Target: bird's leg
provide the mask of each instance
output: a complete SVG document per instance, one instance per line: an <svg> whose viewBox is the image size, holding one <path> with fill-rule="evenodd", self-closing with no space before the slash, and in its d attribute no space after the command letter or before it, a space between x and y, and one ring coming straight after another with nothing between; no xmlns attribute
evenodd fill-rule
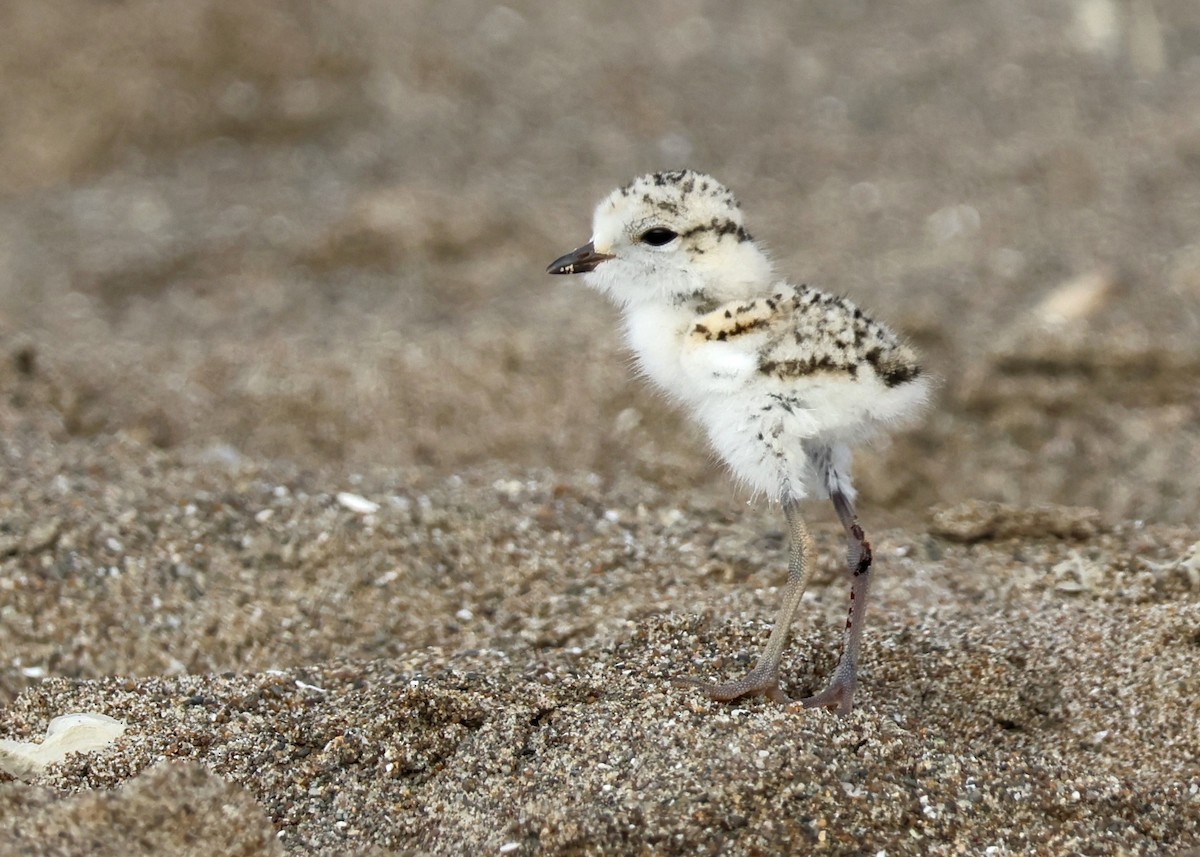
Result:
<svg viewBox="0 0 1200 857"><path fill-rule="evenodd" d="M792 620L813 572L813 542L807 527L799 514L798 501L787 498L783 504L790 535L788 578L783 593L783 600L765 649L753 670L740 680L724 684L714 685L691 679L680 679L675 683L700 687L714 700L726 702L745 696L761 694L776 702L785 703L790 701L779 687L780 665Z"/></svg>
<svg viewBox="0 0 1200 857"><path fill-rule="evenodd" d="M800 700L805 707L826 707L835 709L838 714L849 714L853 706L853 698L857 683L857 665L863 630L871 575L872 553L871 548L858 521L851 502L842 492L834 491L830 496L847 535L848 545L848 570L852 578L849 609L844 632L844 650L840 661L827 688L816 695Z"/></svg>

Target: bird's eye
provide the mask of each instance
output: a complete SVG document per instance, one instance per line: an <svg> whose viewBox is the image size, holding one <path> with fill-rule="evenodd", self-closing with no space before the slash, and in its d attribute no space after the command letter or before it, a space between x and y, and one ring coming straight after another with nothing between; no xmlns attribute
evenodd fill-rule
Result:
<svg viewBox="0 0 1200 857"><path fill-rule="evenodd" d="M652 246L663 246L678 237L676 232L666 228L658 227L652 228L641 234L639 241Z"/></svg>

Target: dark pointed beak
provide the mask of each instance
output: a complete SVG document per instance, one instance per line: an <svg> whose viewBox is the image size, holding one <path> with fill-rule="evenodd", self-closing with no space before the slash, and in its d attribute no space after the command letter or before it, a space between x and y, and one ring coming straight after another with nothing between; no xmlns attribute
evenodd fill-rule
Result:
<svg viewBox="0 0 1200 857"><path fill-rule="evenodd" d="M552 274L572 274L589 272L595 269L601 263L614 257L610 255L596 252L593 243L590 242L557 259L548 266L547 273Z"/></svg>

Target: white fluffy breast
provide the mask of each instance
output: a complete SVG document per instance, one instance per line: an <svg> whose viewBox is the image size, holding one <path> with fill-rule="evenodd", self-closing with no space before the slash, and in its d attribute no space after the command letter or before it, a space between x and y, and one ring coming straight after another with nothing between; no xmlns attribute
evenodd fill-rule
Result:
<svg viewBox="0 0 1200 857"><path fill-rule="evenodd" d="M689 324L688 313L665 306L643 305L635 307L627 307L624 316L627 342L634 353L640 369L661 389L676 399L686 400L686 376L681 359L682 344Z"/></svg>

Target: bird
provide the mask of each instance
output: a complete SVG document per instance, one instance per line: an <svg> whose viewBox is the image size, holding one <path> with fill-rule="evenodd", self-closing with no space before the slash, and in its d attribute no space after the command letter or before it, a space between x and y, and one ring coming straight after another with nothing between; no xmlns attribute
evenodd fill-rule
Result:
<svg viewBox="0 0 1200 857"><path fill-rule="evenodd" d="M713 177L690 169L645 174L609 194L594 210L591 241L551 262L547 274L582 275L584 283L616 303L638 370L702 426L715 453L736 479L753 493L781 505L789 529L788 574L778 613L762 654L747 675L721 684L680 677L674 683L699 688L722 703L757 695L794 707L830 709L843 716L853 710L866 607L872 574L873 551L855 512L855 491L851 478L852 448L919 413L929 398L931 383L913 348L846 298L777 277L770 256L750 235L734 194ZM841 657L825 690L794 702L780 688L781 663L792 621L814 571L814 542L800 509L805 499L829 499L845 532L850 595Z"/></svg>

